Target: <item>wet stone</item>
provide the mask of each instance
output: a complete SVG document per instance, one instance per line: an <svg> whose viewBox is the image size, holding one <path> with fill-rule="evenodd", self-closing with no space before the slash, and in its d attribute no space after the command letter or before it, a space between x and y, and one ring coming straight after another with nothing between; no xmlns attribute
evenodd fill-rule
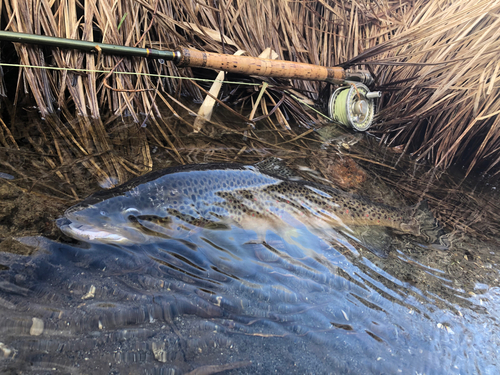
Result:
<svg viewBox="0 0 500 375"><path fill-rule="evenodd" d="M30 329L30 335L35 336L39 336L43 333L44 329L44 321L41 319L34 317L32 319L32 325Z"/></svg>
<svg viewBox="0 0 500 375"><path fill-rule="evenodd" d="M23 255L30 255L37 251L36 247L29 246L22 243L12 238L7 238L0 242L0 252L6 252Z"/></svg>

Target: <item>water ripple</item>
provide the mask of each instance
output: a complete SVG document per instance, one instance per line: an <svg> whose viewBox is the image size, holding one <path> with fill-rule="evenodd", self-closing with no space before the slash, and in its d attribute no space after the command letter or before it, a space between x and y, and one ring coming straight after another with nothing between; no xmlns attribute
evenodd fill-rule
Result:
<svg viewBox="0 0 500 375"><path fill-rule="evenodd" d="M235 228L230 230L201 230L187 233L152 244L123 247L108 245L67 245L40 238L20 239L40 249L34 257L1 255L0 261L5 267L0 273L0 348L4 354L0 370L21 369L25 373L37 373L49 367L68 372L78 367L82 373L100 372L129 373L186 373L205 364L226 366L228 373L268 373L272 371L298 373L457 373L491 373L498 363L496 352L499 344L498 307L500 303L498 288L481 285L473 296L457 292L450 284L450 276L437 269L415 263L418 268L466 301L473 309L452 304L444 294L418 288L392 274L373 258L359 257L346 249L342 241L326 242L304 228L300 228L300 236L289 241L270 230L262 239L253 232Z"/></svg>

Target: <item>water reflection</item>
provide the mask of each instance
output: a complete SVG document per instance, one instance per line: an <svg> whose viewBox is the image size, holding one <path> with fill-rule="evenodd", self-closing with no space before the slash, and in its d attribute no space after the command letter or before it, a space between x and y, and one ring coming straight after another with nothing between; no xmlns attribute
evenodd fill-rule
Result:
<svg viewBox="0 0 500 375"><path fill-rule="evenodd" d="M353 373L495 374L498 365L497 350L500 344L498 322L499 288L478 284L473 294L454 286L454 277L446 271L420 263L418 259L399 249L392 257L382 260L365 251L358 255L346 250L345 243L324 241L303 226L294 241L287 241L271 230L267 231L264 243L253 231L236 228L228 230L203 229L179 231L177 238L163 240L155 244L128 246L59 243L40 237L19 239L25 246L39 248L35 256L24 256L0 253L0 357L0 372L47 373L55 372L108 373L188 373L196 370L204 375L225 370L229 373ZM402 277L405 273L425 273L433 288L414 284Z"/></svg>

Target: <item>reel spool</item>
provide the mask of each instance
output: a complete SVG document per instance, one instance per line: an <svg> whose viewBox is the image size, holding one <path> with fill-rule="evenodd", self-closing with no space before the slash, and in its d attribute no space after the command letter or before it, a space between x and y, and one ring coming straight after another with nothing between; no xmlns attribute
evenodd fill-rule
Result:
<svg viewBox="0 0 500 375"><path fill-rule="evenodd" d="M372 124L375 112L374 98L381 97L381 91L370 92L367 86L361 83L350 82L350 86L343 86L335 90L329 101L328 108L329 115L331 119L344 125L349 126L358 131L366 131Z"/></svg>

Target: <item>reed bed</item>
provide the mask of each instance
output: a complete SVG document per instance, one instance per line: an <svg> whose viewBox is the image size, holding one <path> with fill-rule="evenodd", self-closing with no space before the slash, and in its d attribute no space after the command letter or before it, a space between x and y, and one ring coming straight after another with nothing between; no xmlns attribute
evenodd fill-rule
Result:
<svg viewBox="0 0 500 375"><path fill-rule="evenodd" d="M83 2L72 0L1 0L2 29L113 44L173 50L181 46L228 54L244 51L249 56L258 56L265 51L276 58L328 66L369 68L377 79L374 89L384 91L372 132L380 137L380 142L404 151L443 170L456 163L463 164L466 174L479 169L495 175L500 172L500 79L500 64L496 58L500 49L500 0L457 1L439 0L381 0L377 1L303 0L87 0ZM17 74L17 80L1 80L0 91L8 96L3 99L2 112L11 122L0 121L0 152L22 153L17 140L26 138L32 151L40 156L37 166L40 173L35 176L18 169L33 186L55 174L63 183L59 196L78 198L82 193L74 183L75 165L85 167L80 179L96 178L105 187L153 169L153 160L161 166L161 151L175 164L212 160L253 162L272 155L294 158L307 157L312 142L319 143L313 130L326 124L325 118L301 104L307 101L323 112L333 88L328 83L251 77L225 76L233 84L223 83L212 120L195 127L195 115L217 72L179 68L171 63L14 44L15 53L9 56L3 47L2 59L23 65L19 69L3 67L4 71ZM31 114L29 127L21 119L19 107L35 105L39 115ZM12 166L6 158L0 158L4 166ZM452 203L441 211L452 210ZM204 78L208 81L196 81L192 78Z"/></svg>
<svg viewBox="0 0 500 375"><path fill-rule="evenodd" d="M487 172L498 173L500 139L498 129L500 122L500 65L496 57L500 51L500 1L455 2L441 1L418 1L413 3L411 11L406 12L405 22L395 26L390 39L359 55L348 63L369 63L377 73L381 89L387 93L381 107L377 129L383 141L390 145L402 145L419 160L427 160L439 167L448 167L455 162L465 165L467 175L477 166Z"/></svg>
<svg viewBox="0 0 500 375"><path fill-rule="evenodd" d="M377 78L377 86L385 92L376 126L372 129L389 145L402 146L419 160L427 160L437 166L446 168L456 161L466 164L469 172L477 165L492 173L497 173L500 161L499 116L499 83L500 66L495 57L500 48L499 27L500 2L488 0L475 2L442 0L354 2L331 1L241 0L234 1L150 0L129 1L91 0L82 3L74 0L55 1L3 0L1 5L5 30L41 34L114 44L165 49L187 46L207 51L232 54L241 49L254 57L269 48L281 59L331 66L365 65L371 68ZM172 107L172 96L186 95L199 101L206 95L200 85L174 77L193 77L200 74L188 68L180 69L170 63L87 54L74 51L51 50L49 54L31 46L16 44L16 51L21 65L80 69L81 71L23 68L20 72L14 103L27 89L33 98L43 119L49 117L63 107L68 108L66 122L74 123L77 116L93 118L94 142L73 146L87 148L87 153L101 152L109 147L106 141L107 128L98 121L112 116L131 117L138 125L154 117L153 126L163 126L159 132L172 137L161 123L158 101ZM279 108L272 113L282 129L288 129L291 118L303 125L318 126L322 118L305 109L285 88L291 88L323 108L332 88L325 83L300 81L278 81L267 79L272 84L260 107L262 114L269 113L268 106L279 103ZM226 98L227 102L248 104L258 95L242 82L238 95ZM81 129L88 129L89 120L76 121ZM80 130L74 127L71 131L77 140ZM160 79L146 74L160 74L169 78Z"/></svg>
<svg viewBox="0 0 500 375"><path fill-rule="evenodd" d="M279 59L333 66L353 58L365 49L378 44L391 32L383 25L392 22L394 15L386 22L364 10L368 6L380 14L389 5L361 6L342 2L308 1L241 0L235 1L149 0L130 1L90 0L82 3L74 0L54 1L9 0L1 2L3 21L7 30L122 45L168 49L186 46L206 51L231 54L243 49L248 55L257 56L267 49ZM57 162L50 158L51 169L61 165L73 165L74 160L84 160L83 165L100 179L113 178L123 182L130 174L140 174L152 168L152 157L147 140L153 139L157 146L168 151L178 164L186 161L179 150L186 149L182 136L193 132L193 122L187 114L197 111L179 99L185 95L199 102L206 96L210 83L182 79L204 76L213 80L215 74L177 67L169 62L149 61L138 58L123 59L118 57L15 44L16 57L23 68L19 69L17 85L10 87L9 97L15 97L9 113L15 119L17 105L26 103L28 92L44 121L37 129L43 134L58 135L60 144L52 142L32 146L39 151L56 156ZM275 132L276 144L290 142L300 149L304 149L300 134L321 122L321 117L305 109L295 98L299 97L320 104L327 100L331 89L326 83L241 77L229 77L241 84L224 86L218 105L250 125L246 127L219 122L206 125L201 134L209 142L214 131L236 134L261 144L252 146L236 144L236 154L225 155L230 159L242 154L241 148L267 149L273 144L257 135ZM119 154L110 140L116 130L111 120L117 118L137 125L126 128L133 134L137 150L124 149ZM261 88L247 85L251 83L263 84L270 83L260 102L256 103ZM365 36L365 27L373 31L371 37ZM294 120L305 128L290 127Z"/></svg>

